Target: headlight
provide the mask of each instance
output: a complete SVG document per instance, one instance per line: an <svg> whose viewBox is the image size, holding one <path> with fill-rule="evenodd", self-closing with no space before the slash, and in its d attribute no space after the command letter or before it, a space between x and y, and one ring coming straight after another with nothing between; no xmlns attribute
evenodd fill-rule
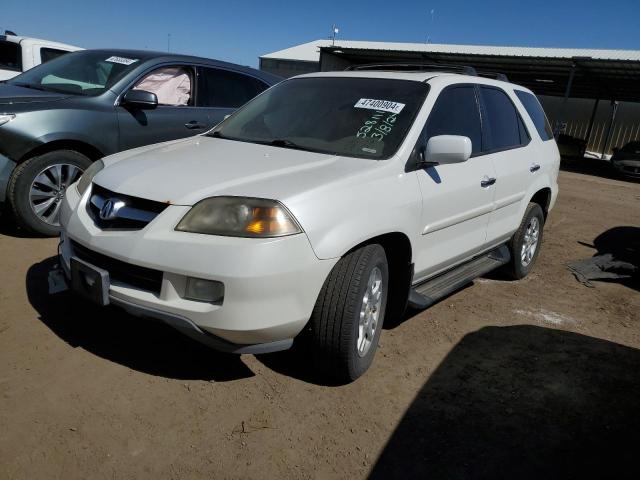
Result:
<svg viewBox="0 0 640 480"><path fill-rule="evenodd" d="M5 124L6 123L7 123L15 118L15 115L13 114L3 114L1 115L0 116L0 126Z"/></svg>
<svg viewBox="0 0 640 480"><path fill-rule="evenodd" d="M83 195L91 183L96 174L104 168L104 164L102 160L97 160L90 166L85 171L77 183L76 187L80 195Z"/></svg>
<svg viewBox="0 0 640 480"><path fill-rule="evenodd" d="M300 233L301 229L293 217L283 205L276 201L264 199L240 197L213 197L202 201L196 204L177 225L176 230L180 231L216 235L242 237L257 237L261 238L285 236Z"/></svg>

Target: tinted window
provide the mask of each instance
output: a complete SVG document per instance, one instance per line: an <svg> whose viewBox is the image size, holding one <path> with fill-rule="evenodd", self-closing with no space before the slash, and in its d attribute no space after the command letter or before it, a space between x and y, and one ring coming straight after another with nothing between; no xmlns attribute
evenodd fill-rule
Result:
<svg viewBox="0 0 640 480"><path fill-rule="evenodd" d="M481 151L481 125L479 112L475 94L475 89L471 86L448 88L440 94L427 121L426 130L427 135L426 140L436 135L458 135L470 138L472 145L472 153L477 153Z"/></svg>
<svg viewBox="0 0 640 480"><path fill-rule="evenodd" d="M211 68L200 68L198 76L198 105L206 107L236 108L241 106L266 89L268 86L262 82L250 76L228 71Z"/></svg>
<svg viewBox="0 0 640 480"><path fill-rule="evenodd" d="M346 156L377 159L387 158L394 154L405 137L425 99L430 86L422 82L371 78L312 77L308 78L296 78L279 83L256 98L219 125L211 135L239 141L273 145L277 147L297 149Z"/></svg>
<svg viewBox="0 0 640 480"><path fill-rule="evenodd" d="M527 92L515 90L516 95L522 103L534 124L542 140L548 140L553 138L553 133L542 107L535 96Z"/></svg>
<svg viewBox="0 0 640 480"><path fill-rule="evenodd" d="M40 53L41 59L41 63L45 63L49 61L59 57L69 52L68 51L50 48L41 48Z"/></svg>
<svg viewBox="0 0 640 480"><path fill-rule="evenodd" d="M480 87L484 102L485 112L485 119L487 144L484 150L489 151L499 150L511 148L527 143L526 132L515 107L510 99L504 91L496 88Z"/></svg>
<svg viewBox="0 0 640 480"><path fill-rule="evenodd" d="M19 44L12 42L4 41L0 41L0 68L17 71L21 71L21 49Z"/></svg>

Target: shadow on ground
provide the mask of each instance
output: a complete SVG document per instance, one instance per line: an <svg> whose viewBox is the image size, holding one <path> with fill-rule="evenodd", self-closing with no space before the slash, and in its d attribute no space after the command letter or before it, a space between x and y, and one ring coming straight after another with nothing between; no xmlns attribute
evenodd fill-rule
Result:
<svg viewBox="0 0 640 480"><path fill-rule="evenodd" d="M563 479L640 478L640 414L638 404L640 396L640 351L610 342L569 332L532 326L487 327L466 336L448 355L419 392L387 444L372 471L371 478L490 479Z"/></svg>
<svg viewBox="0 0 640 480"><path fill-rule="evenodd" d="M250 377L254 374L241 360L239 356L221 354L186 337L163 323L135 317L116 307L101 308L74 296L69 292L53 295L48 294L48 273L58 260L53 257L31 267L27 272L26 287L29 301L39 314L42 321L59 337L73 347L80 347L98 356L141 372L169 378L225 381Z"/></svg>

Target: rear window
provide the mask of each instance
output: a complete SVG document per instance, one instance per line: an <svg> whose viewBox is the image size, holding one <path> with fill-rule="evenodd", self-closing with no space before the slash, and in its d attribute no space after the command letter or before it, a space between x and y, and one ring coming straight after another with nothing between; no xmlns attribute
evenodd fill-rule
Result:
<svg viewBox="0 0 640 480"><path fill-rule="evenodd" d="M540 136L543 141L549 140L553 138L553 133L543 109L540 103L536 97L530 93L518 90L515 90L516 95L522 103L534 124Z"/></svg>
<svg viewBox="0 0 640 480"><path fill-rule="evenodd" d="M21 54L21 48L19 44L7 41L0 41L0 68L3 69L16 71L20 72L22 67Z"/></svg>
<svg viewBox="0 0 640 480"><path fill-rule="evenodd" d="M487 127L487 145L485 150L490 151L495 151L504 150L517 147L524 145L529 141L528 134L522 123L515 106L505 92L497 88L480 87L484 103Z"/></svg>
<svg viewBox="0 0 640 480"><path fill-rule="evenodd" d="M198 105L204 107L237 108L243 105L269 87L266 84L250 76L225 70L210 68L201 68L198 73Z"/></svg>

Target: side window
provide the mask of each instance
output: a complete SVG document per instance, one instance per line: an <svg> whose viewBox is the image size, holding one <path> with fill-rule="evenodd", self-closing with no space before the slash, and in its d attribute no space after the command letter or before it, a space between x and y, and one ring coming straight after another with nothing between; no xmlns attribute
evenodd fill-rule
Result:
<svg viewBox="0 0 640 480"><path fill-rule="evenodd" d="M553 138L553 132L547 118L541 105L537 98L533 95L527 92L515 90L516 95L522 103L535 126L538 133L543 141L549 140Z"/></svg>
<svg viewBox="0 0 640 480"><path fill-rule="evenodd" d="M192 105L192 76L191 69L187 67L178 66L176 67L161 67L144 76L141 80L137 82L133 88L135 90L145 90L156 94L159 105L174 106L183 106Z"/></svg>
<svg viewBox="0 0 640 480"><path fill-rule="evenodd" d="M20 44L8 41L0 40L0 68L15 71L22 71L22 53Z"/></svg>
<svg viewBox="0 0 640 480"><path fill-rule="evenodd" d="M41 63L45 63L49 61L59 57L69 52L68 51L51 48L44 47L40 49Z"/></svg>
<svg viewBox="0 0 640 480"><path fill-rule="evenodd" d="M204 107L237 108L243 105L260 93L268 88L266 84L257 79L247 75L220 69L201 67L198 73L198 94L197 105Z"/></svg>
<svg viewBox="0 0 640 480"><path fill-rule="evenodd" d="M469 137L472 143L472 154L480 153L482 146L482 140L480 116L474 86L456 86L444 90L438 98L431 112L426 124L426 134L425 143L431 137L439 135L457 135Z"/></svg>
<svg viewBox="0 0 640 480"><path fill-rule="evenodd" d="M520 146L528 143L528 134L516 109L509 97L505 92L497 88L486 87L482 86L480 89L482 95L485 111L486 136L487 140L484 150L489 151L503 150Z"/></svg>

